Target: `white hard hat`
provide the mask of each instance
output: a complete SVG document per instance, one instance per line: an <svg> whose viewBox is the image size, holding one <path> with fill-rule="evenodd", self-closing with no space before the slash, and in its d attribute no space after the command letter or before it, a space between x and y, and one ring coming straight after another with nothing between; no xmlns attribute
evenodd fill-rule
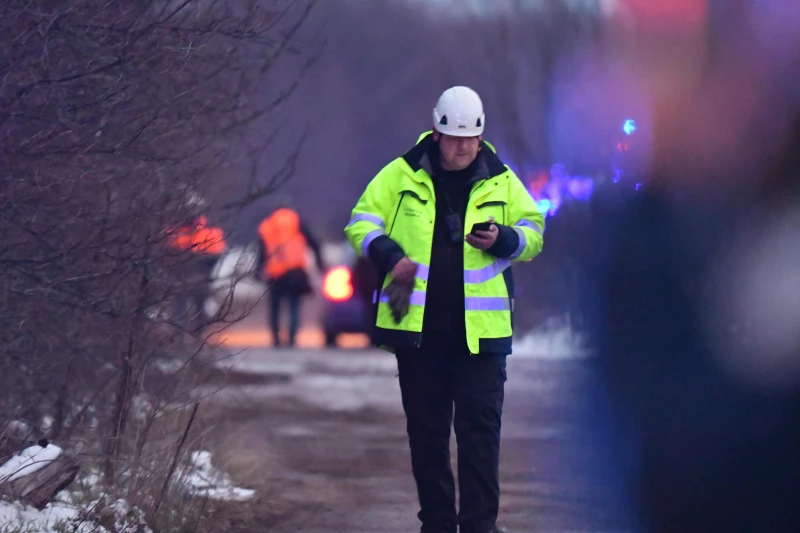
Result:
<svg viewBox="0 0 800 533"><path fill-rule="evenodd" d="M445 91L440 97L436 106L433 111L434 129L443 134L460 137L475 137L483 134L485 123L485 118L482 101L476 91L464 86L455 86Z"/></svg>

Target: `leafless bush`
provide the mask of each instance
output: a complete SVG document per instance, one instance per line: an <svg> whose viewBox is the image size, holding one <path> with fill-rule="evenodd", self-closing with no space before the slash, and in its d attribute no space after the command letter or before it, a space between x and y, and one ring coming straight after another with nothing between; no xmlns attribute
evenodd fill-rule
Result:
<svg viewBox="0 0 800 533"><path fill-rule="evenodd" d="M289 49L316 1L133 0L122 2L98 2L91 0L5 0L0 7L0 287L3 304L0 311L0 441L10 421L26 422L34 435L83 443L82 451L101 454L105 484L112 487L137 457L141 459L154 424L188 399L193 380L180 372L167 375L157 365L175 358L188 363L203 345L168 316L153 312L187 290L181 273L191 254L169 251L170 231L200 215L198 206L185 201L190 194L207 194L216 179L241 177L247 159L265 146L241 140L257 138L272 110L287 98L298 82L293 79L274 101L265 101L261 91L277 59ZM245 202L266 194L290 175L296 154L289 154L282 173L266 178L253 171ZM150 409L137 407L137 398L150 398ZM303 68L311 66L316 51L309 50Z"/></svg>

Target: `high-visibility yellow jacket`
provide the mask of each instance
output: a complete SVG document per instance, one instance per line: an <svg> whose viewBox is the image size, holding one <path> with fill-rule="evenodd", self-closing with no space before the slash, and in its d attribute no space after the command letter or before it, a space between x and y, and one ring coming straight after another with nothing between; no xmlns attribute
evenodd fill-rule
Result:
<svg viewBox="0 0 800 533"><path fill-rule="evenodd" d="M509 268L513 261L529 261L541 252L543 244L544 218L518 177L502 163L489 143L481 142L481 161L470 194L463 227L466 236L474 224L493 218L497 223L511 228L516 235L517 246L504 258L476 249L464 241L464 261L465 321L468 349L474 354L487 352L511 353L512 317L514 306L513 284ZM358 253L369 256L371 243L384 236L398 245L407 256L418 265L410 311L399 324L395 323L382 290L376 295L378 303L377 321L372 337L373 343L391 351L400 346L421 346L423 321L436 210L431 161L423 142L431 132L421 134L416 146L381 170L369 184L353 210L345 232L351 244ZM382 289L391 282L391 273L385 273Z"/></svg>

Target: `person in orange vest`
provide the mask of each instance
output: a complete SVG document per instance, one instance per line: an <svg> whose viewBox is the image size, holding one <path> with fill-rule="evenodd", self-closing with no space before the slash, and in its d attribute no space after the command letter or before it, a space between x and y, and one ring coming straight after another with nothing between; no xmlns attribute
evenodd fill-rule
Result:
<svg viewBox="0 0 800 533"><path fill-rule="evenodd" d="M278 209L260 223L258 230L261 242L258 271L269 286L269 310L273 344L280 347L280 314L283 302L288 302L289 310L289 346L294 346L299 325L301 298L311 292L311 286L308 274L308 255L309 249L314 253L317 267L322 272L326 271L318 243L301 221L297 212L287 207L283 207Z"/></svg>
<svg viewBox="0 0 800 533"><path fill-rule="evenodd" d="M194 329L199 329L202 324L200 320L202 316L203 306L209 293L210 274L214 265L226 249L226 244L223 230L219 227L210 225L207 218L201 214L191 222L171 231L168 240L168 244L173 250L190 255L180 265L182 278L187 284L187 290L184 298L179 298L176 307L176 316L185 317L190 307L194 307L194 313L188 323Z"/></svg>
<svg viewBox="0 0 800 533"><path fill-rule="evenodd" d="M216 226L210 226L207 219L204 215L200 215L192 223L181 226L171 234L170 245L174 248L183 251L190 251L201 256L214 257L218 257L225 251L226 247L223 230Z"/></svg>

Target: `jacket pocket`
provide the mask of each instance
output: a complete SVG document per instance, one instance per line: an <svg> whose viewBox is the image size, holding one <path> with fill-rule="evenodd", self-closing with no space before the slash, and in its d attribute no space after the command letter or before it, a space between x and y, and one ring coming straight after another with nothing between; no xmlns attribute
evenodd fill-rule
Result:
<svg viewBox="0 0 800 533"><path fill-rule="evenodd" d="M508 204L504 201L498 200L490 200L492 201L487 201L480 204L476 206L476 209L481 209L494 206L498 206L503 207L507 205Z"/></svg>
<svg viewBox="0 0 800 533"><path fill-rule="evenodd" d="M483 220L493 217L495 221L501 224L507 224L506 217L506 202L501 200L489 200L476 205L475 209L479 217Z"/></svg>

